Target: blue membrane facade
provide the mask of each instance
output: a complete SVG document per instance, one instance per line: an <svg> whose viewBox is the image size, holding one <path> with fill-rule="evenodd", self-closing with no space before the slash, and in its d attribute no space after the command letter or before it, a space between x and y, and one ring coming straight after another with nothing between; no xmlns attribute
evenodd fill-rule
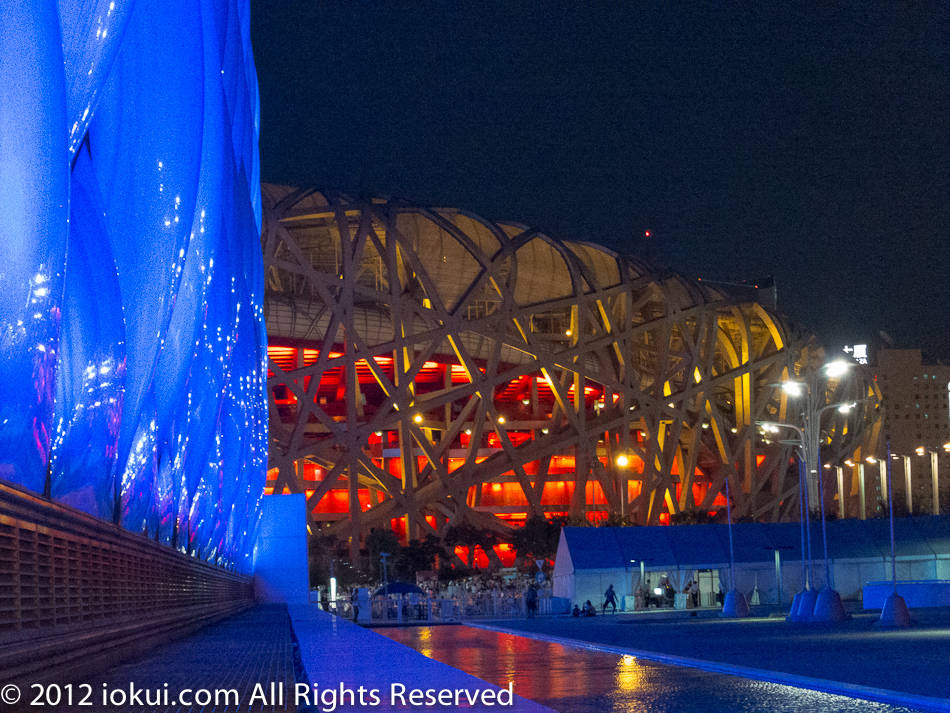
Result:
<svg viewBox="0 0 950 713"><path fill-rule="evenodd" d="M0 7L0 365L0 478L209 560L243 568L252 542L265 478L267 437L265 382L266 334L262 318L263 273L259 239L261 216L258 149L259 107L246 0L6 0Z"/></svg>

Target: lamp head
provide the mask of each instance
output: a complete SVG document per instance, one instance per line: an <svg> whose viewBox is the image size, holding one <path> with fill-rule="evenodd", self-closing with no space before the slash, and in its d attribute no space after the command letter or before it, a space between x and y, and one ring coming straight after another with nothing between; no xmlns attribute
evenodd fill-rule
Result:
<svg viewBox="0 0 950 713"><path fill-rule="evenodd" d="M847 403L839 406L837 410L841 413L848 413L856 405L853 403Z"/></svg>
<svg viewBox="0 0 950 713"><path fill-rule="evenodd" d="M835 360L825 365L824 369L828 377L836 378L842 376L847 372L850 367L850 363L843 360Z"/></svg>
<svg viewBox="0 0 950 713"><path fill-rule="evenodd" d="M803 385L799 382L791 381L787 381L782 384L782 389L789 395L795 397L800 396L803 392Z"/></svg>

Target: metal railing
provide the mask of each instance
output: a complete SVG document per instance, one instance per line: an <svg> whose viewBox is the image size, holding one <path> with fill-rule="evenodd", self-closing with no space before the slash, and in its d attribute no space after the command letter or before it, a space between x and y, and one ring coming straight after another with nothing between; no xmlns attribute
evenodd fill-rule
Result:
<svg viewBox="0 0 950 713"><path fill-rule="evenodd" d="M416 599L378 598L354 601L348 598L341 598L326 603L326 610L351 621L354 615L354 605L359 607L359 623L399 624L459 622L466 619L521 618L528 616L524 596L481 596L467 595L459 597L437 599L420 597ZM551 597L543 597L538 600L537 615L553 615L570 613L567 600ZM316 597L311 597L311 603L318 603Z"/></svg>

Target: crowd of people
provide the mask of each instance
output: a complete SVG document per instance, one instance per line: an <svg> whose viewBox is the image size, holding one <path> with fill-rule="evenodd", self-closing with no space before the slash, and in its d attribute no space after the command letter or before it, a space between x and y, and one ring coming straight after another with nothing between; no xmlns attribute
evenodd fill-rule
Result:
<svg viewBox="0 0 950 713"><path fill-rule="evenodd" d="M499 600L511 602L515 609L524 611L525 616L532 618L539 612L541 599L552 596L552 583L546 578L534 578L522 573L488 573L450 582L420 583L421 593L372 595L379 587L367 588L370 600L399 600L406 606L423 604L427 601L453 601L464 607L477 607L479 602L495 600L495 611ZM667 577L663 576L655 586L649 581L638 586L634 595L634 609L674 607L676 591ZM604 616L609 609L614 615L619 611L621 602L612 583L604 593L599 613ZM700 607L700 595L698 582L691 579L686 585L682 593L688 596L685 606L689 608ZM575 603L570 613L575 617L592 617L598 614L597 608L589 598L582 605ZM341 593L337 600L347 602L351 610L358 611L360 598L356 587ZM324 608L329 610L328 593L322 588L320 600ZM523 600L523 607L514 600Z"/></svg>

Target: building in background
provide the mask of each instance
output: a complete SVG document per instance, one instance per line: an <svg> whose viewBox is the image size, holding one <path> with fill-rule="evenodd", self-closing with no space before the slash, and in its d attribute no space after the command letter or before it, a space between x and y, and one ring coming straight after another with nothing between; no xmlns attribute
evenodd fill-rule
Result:
<svg viewBox="0 0 950 713"><path fill-rule="evenodd" d="M919 349L882 349L876 352L876 363L872 370L884 399L884 439L889 442L892 459L892 474L898 505L914 512L945 512L950 502L950 404L948 398L950 387L950 366L937 363L927 363Z"/></svg>
<svg viewBox="0 0 950 713"><path fill-rule="evenodd" d="M264 185L265 310L269 343L270 448L267 493L306 493L310 526L349 539L354 559L361 539L372 528L392 528L404 539L416 539L462 523L495 530L501 538L532 516L611 517L649 525L723 509L728 479L734 517L774 521L798 518L798 469L792 444L762 439L758 420L798 422L797 404L778 384L812 374L825 359L811 336L793 330L778 314L752 299L654 268L595 245L553 239L518 223L491 221L461 210L425 208L393 200L355 200L342 194ZM876 388L857 368L851 375L822 384L822 403L857 401L862 408L826 414L827 459L864 458L880 435ZM478 554L480 564L510 562L511 552L502 544Z"/></svg>

